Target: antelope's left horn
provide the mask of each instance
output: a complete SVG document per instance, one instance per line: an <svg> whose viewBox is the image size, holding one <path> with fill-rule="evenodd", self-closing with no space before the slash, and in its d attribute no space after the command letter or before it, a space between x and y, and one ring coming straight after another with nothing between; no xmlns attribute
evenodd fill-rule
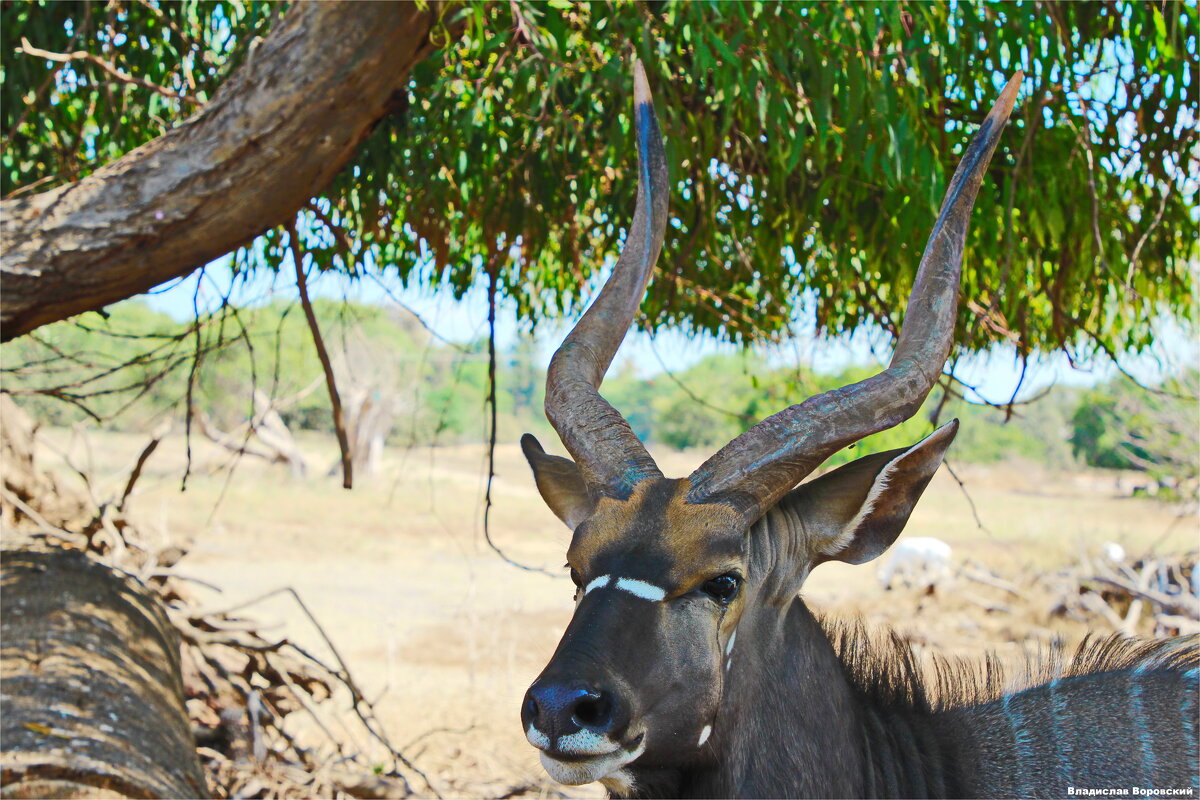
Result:
<svg viewBox="0 0 1200 800"><path fill-rule="evenodd" d="M646 478L663 476L626 420L598 394L598 388L639 307L664 240L668 202L668 178L663 145L645 71L639 59L634 62L635 125L638 147L639 183L633 221L612 274L594 302L555 353L548 370L545 405L547 417L583 473L585 481L597 491L619 497L627 496L635 484Z"/></svg>

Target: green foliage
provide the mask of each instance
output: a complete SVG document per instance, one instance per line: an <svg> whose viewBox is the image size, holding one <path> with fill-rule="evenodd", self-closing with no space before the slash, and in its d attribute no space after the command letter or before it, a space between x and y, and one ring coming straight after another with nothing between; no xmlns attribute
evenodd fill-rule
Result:
<svg viewBox="0 0 1200 800"><path fill-rule="evenodd" d="M1156 392L1132 384L1126 380L1118 380L1088 392L1072 417L1073 427L1071 445L1076 456L1089 465L1106 468L1143 470L1159 481L1194 486L1198 476L1197 452L1200 447L1200 407L1196 404L1200 393L1200 374L1193 369L1181 378L1168 381Z"/></svg>
<svg viewBox="0 0 1200 800"><path fill-rule="evenodd" d="M19 188L42 190L78 179L164 132L209 100L225 77L244 59L247 44L256 36L264 35L286 6L260 2L189 0L176 2L62 2L57 0L5 3L0 10L3 79L0 83L0 118L3 122L4 147L0 162L0 190L6 198ZM36 49L62 55L87 53L94 57L53 60L23 52L25 40ZM119 78L120 74L136 78L141 84Z"/></svg>
<svg viewBox="0 0 1200 800"><path fill-rule="evenodd" d="M319 267L345 271L394 270L408 282L447 285L462 294L489 264L527 324L575 310L616 248L635 199L634 145L630 131L629 49L648 60L676 189L663 264L644 307L646 327L676 324L741 341L775 337L790 329L801 297L811 297L821 329L836 334L874 321L894 330L937 205L964 142L1010 73L1027 72L1020 104L980 197L967 247L959 341L969 350L1015 335L1019 350L1139 351L1153 340L1149 320L1163 310L1192 319L1188 261L1198 255L1195 184L1197 135L1188 110L1196 104L1197 9L1195 4L1089 3L519 3L471 2L436 35L443 48L414 69L406 102L380 124L317 205L340 231L310 245ZM192 105L116 79L89 60L61 65L16 52L23 36L47 51L83 50L171 92L206 99L283 7L259 3L9 3L3 5L3 193L74 180L183 119ZM241 270L281 263L283 236L272 230L236 256Z"/></svg>

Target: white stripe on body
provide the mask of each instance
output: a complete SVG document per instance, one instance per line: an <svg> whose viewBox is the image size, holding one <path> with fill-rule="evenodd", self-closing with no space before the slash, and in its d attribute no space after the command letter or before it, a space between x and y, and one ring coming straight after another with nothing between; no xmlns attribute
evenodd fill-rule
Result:
<svg viewBox="0 0 1200 800"><path fill-rule="evenodd" d="M1051 708L1051 738L1054 744L1056 757L1058 761L1059 775L1064 786L1070 786L1074 784L1073 775L1071 740L1069 736L1063 735L1060 724L1062 720L1068 717L1068 710L1061 694L1055 692L1062 680L1056 679L1048 685L1048 689Z"/></svg>
<svg viewBox="0 0 1200 800"><path fill-rule="evenodd" d="M1142 776L1141 786L1152 786L1155 767L1155 759L1150 731L1145 716L1141 678L1146 669L1145 665L1141 665L1130 674L1129 699L1131 721L1136 732L1140 747ZM1152 795L1144 793L1145 798Z"/></svg>
<svg viewBox="0 0 1200 800"><path fill-rule="evenodd" d="M1017 695L1009 694L1004 696L1002 706L1007 717L1012 731L1016 761L1016 773L1014 782L1017 796L1026 797L1032 795L1025 783L1025 764L1034 762L1034 755L1028 733L1024 730L1025 722L1024 716L1020 709L1016 708L1012 701Z"/></svg>

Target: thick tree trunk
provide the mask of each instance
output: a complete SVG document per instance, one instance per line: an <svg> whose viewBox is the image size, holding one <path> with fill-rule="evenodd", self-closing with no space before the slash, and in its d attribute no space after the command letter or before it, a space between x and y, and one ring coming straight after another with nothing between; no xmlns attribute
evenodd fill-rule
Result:
<svg viewBox="0 0 1200 800"><path fill-rule="evenodd" d="M0 576L4 597L0 658L3 703L0 796L7 798L44 797L208 797L184 705L178 637L153 593L129 576L72 550L44 548L3 551Z"/></svg>
<svg viewBox="0 0 1200 800"><path fill-rule="evenodd" d="M0 261L4 290L0 302L0 340L6 341L43 325L132 296L187 273L232 250L287 219L331 181L379 119L389 112L405 88L409 69L430 51L429 33L445 7L441 4L314 2L294 5L203 109L185 123L78 182L40 194L2 202L3 252Z"/></svg>

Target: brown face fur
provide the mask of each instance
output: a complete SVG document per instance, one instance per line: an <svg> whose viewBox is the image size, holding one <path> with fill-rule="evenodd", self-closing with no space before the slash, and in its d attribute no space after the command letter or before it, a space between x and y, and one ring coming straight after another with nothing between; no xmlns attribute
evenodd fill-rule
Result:
<svg viewBox="0 0 1200 800"><path fill-rule="evenodd" d="M911 448L868 456L798 487L753 527L740 511L721 503L688 503L688 479L645 478L623 499L586 491L571 461L546 455L539 446L526 448L542 494L563 520L577 520L567 560L577 586L575 614L550 662L531 688L522 713L527 739L543 753L543 763L554 778L569 784L629 775L629 764L644 771L705 765L716 756L708 737L730 723L717 719L733 665L751 663L756 652L741 653L739 647L760 648L773 637L812 565L829 558L858 562L875 557L893 541L954 436L953 422ZM712 587L734 579L737 592L724 596ZM590 749L583 759L570 751L571 743L583 743Z"/></svg>
<svg viewBox="0 0 1200 800"><path fill-rule="evenodd" d="M743 518L730 507L720 504L688 504L685 499L690 487L687 480L658 479L643 481L626 501L603 497L597 503L591 515L575 531L568 553L568 564L581 578L584 586L596 576L607 574L644 580L664 589L668 600L690 591L709 579L731 571L741 572L744 553L745 524Z"/></svg>
<svg viewBox="0 0 1200 800"><path fill-rule="evenodd" d="M585 685L612 698L615 722L601 733L616 747L642 748L643 761L666 767L691 763L702 757L700 744L711 732L723 690L725 648L744 606L741 585L746 577L746 523L742 516L723 504L687 504L687 480L654 479L641 482L627 499L600 498L574 533L567 560L577 583L577 610L553 658L531 689L532 694L554 687ZM704 591L707 582L725 575L736 576L739 591L727 600ZM530 717L524 721L542 732L550 726ZM547 766L556 777L567 774Z"/></svg>

